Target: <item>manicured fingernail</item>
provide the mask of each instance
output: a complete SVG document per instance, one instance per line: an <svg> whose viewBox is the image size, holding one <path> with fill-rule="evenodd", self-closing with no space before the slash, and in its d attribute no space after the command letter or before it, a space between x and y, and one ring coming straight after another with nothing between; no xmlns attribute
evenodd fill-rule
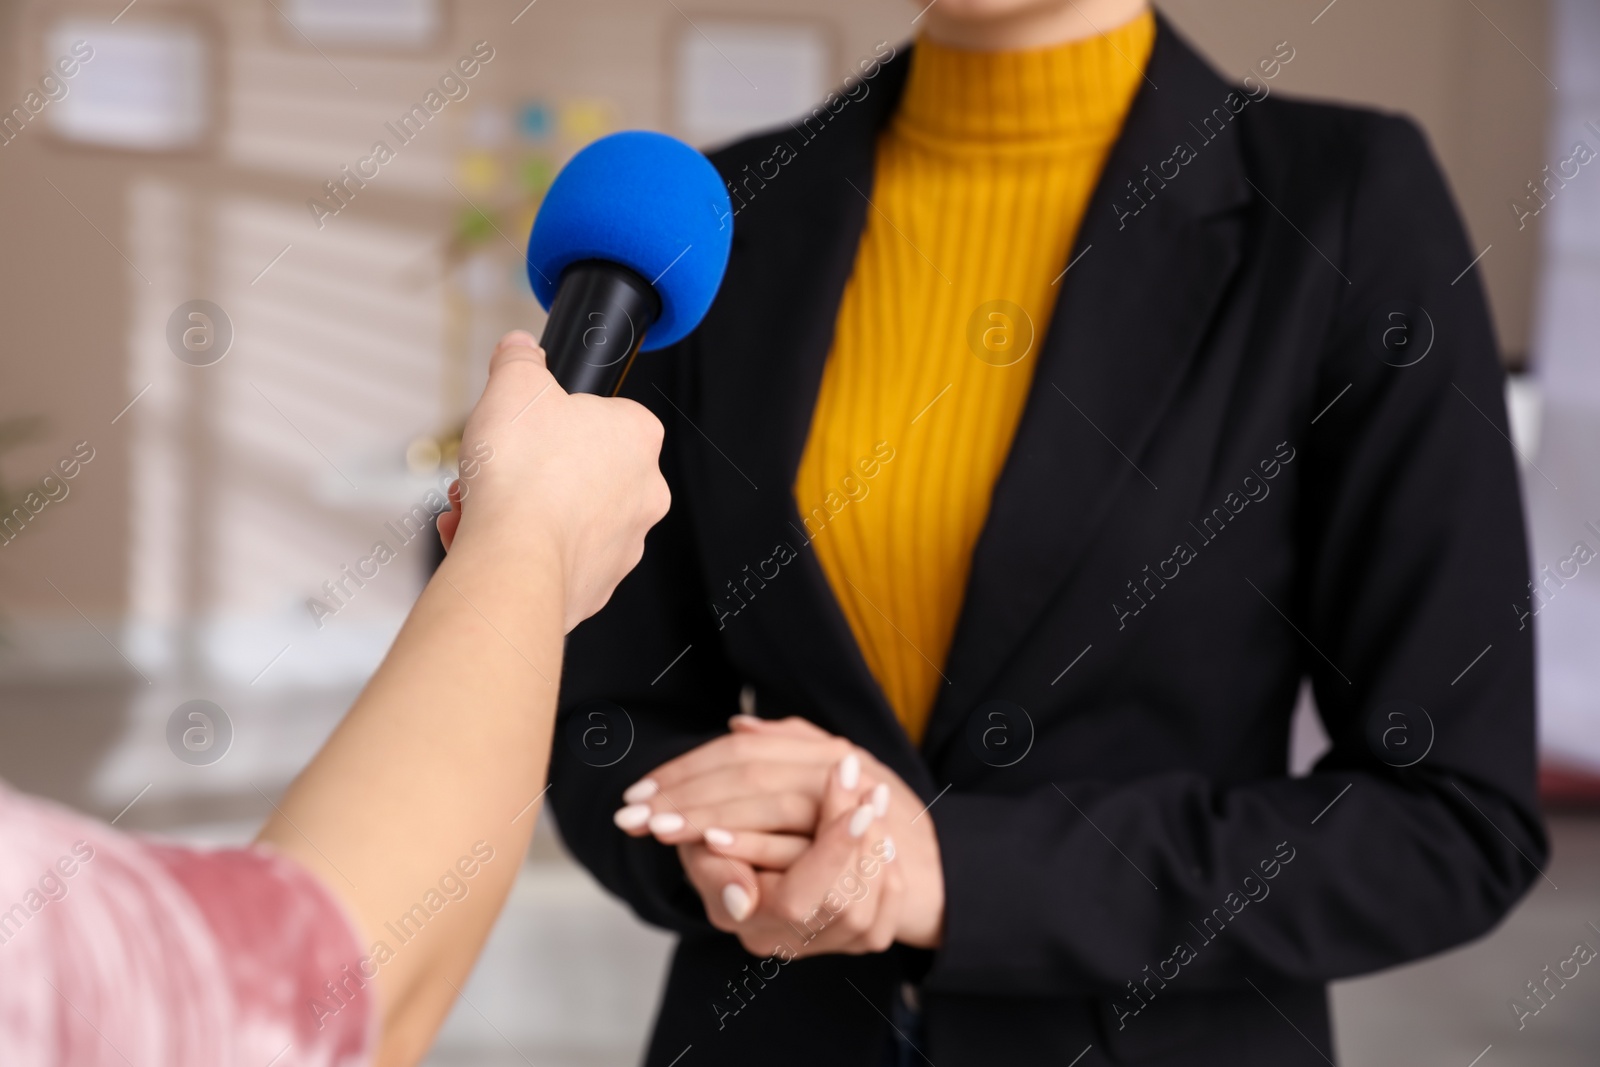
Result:
<svg viewBox="0 0 1600 1067"><path fill-rule="evenodd" d="M851 817L848 828L851 838L861 838L875 817L876 813L871 803L859 806Z"/></svg>
<svg viewBox="0 0 1600 1067"><path fill-rule="evenodd" d="M860 771L860 762L855 753L849 753L838 763L838 772L840 784L845 790L854 790L859 783Z"/></svg>
<svg viewBox="0 0 1600 1067"><path fill-rule="evenodd" d="M880 783L872 790L870 801L879 818L886 815L889 807L890 791L887 783Z"/></svg>
<svg viewBox="0 0 1600 1067"><path fill-rule="evenodd" d="M735 883L730 883L723 888L722 898L725 909L735 922L743 922L749 915L752 909L752 904L749 896L743 887Z"/></svg>
<svg viewBox="0 0 1600 1067"><path fill-rule="evenodd" d="M637 782L624 791L623 798L627 803L632 804L640 803L649 799L659 792L659 785L652 778L646 778Z"/></svg>
<svg viewBox="0 0 1600 1067"><path fill-rule="evenodd" d="M649 827L652 833L659 835L673 834L681 830L685 824L684 817L674 812L665 812L651 816L648 821Z"/></svg>
<svg viewBox="0 0 1600 1067"><path fill-rule="evenodd" d="M708 828L704 833L704 838L707 843L718 847L730 847L734 842L734 835L725 829L717 828Z"/></svg>
<svg viewBox="0 0 1600 1067"><path fill-rule="evenodd" d="M895 846L892 837L886 836L883 840L884 862L890 862L894 860L896 855Z"/></svg>
<svg viewBox="0 0 1600 1067"><path fill-rule="evenodd" d="M626 830L636 829L644 825L651 820L652 810L647 804L632 804L618 810L614 815L614 823L620 828Z"/></svg>

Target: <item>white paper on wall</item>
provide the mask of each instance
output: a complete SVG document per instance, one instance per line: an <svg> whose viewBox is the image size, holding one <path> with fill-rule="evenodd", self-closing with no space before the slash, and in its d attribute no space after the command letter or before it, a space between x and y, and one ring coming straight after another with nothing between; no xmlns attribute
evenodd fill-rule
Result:
<svg viewBox="0 0 1600 1067"><path fill-rule="evenodd" d="M442 29L442 14L439 0L282 0L281 12L295 30L317 44L378 47L419 46L432 42Z"/></svg>
<svg viewBox="0 0 1600 1067"><path fill-rule="evenodd" d="M85 41L94 51L66 83L66 95L46 111L53 132L71 142L132 150L167 151L193 147L205 137L212 108L207 46L199 27L177 21L112 23L103 20L67 19L55 24L46 35L48 61L74 54L74 45Z"/></svg>
<svg viewBox="0 0 1600 1067"><path fill-rule="evenodd" d="M828 92L830 51L826 34L820 27L697 18L693 27L686 26L676 40L676 121L685 138L702 145L725 141L743 133L783 123L811 109Z"/></svg>

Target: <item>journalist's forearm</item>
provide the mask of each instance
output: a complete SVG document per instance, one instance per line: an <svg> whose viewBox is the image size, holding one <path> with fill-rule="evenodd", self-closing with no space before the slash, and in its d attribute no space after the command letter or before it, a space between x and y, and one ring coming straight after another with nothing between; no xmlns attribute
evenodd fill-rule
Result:
<svg viewBox="0 0 1600 1067"><path fill-rule="evenodd" d="M350 907L372 952L384 1035L379 1064L411 1063L423 1055L487 936L522 861L537 815L531 802L544 788L562 649L563 574L555 551L529 552L525 533L517 545L459 542L427 586L381 666L323 750L291 786L260 837L317 873Z"/></svg>

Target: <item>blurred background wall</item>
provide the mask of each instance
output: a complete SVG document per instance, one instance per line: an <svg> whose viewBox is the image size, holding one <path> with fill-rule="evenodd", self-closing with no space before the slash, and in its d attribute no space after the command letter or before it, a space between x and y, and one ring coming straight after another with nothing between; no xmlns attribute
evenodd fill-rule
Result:
<svg viewBox="0 0 1600 1067"><path fill-rule="evenodd" d="M493 338L543 321L521 273L521 247L545 185L572 151L611 129L649 126L708 145L799 111L882 42L905 41L920 5L894 0L149 0L0 0L0 109L22 116L0 127L0 339L0 496L15 504L64 458L79 458L68 487L0 546L0 776L131 826L207 841L243 841L373 668L428 571L432 540L409 534L450 464L451 433L480 385ZM1542 185L1581 140L1600 152L1600 18L1585 0L1167 0L1160 9L1235 80L1285 40L1295 52L1272 89L1407 111L1425 126L1465 216L1507 365L1524 374L1511 387L1538 565L1559 566L1578 538L1600 548L1600 373L1593 355L1600 301L1600 175ZM547 823L504 923L432 1063L632 1063L647 1029L669 939L639 925L563 857ZM1507 999L1600 917L1600 834L1587 816L1558 817L1557 865L1519 914L1492 940L1432 963L1339 988L1339 1047L1346 1063L1466 1062L1494 1043L1493 1063L1593 1063L1600 979L1540 1020L1536 1038L1508 1027ZM1600 763L1595 703L1600 582L1586 567L1539 602L1543 732L1552 797L1581 802ZM178 745L192 700L205 700L216 747L197 753ZM345 576L381 540L396 557L359 586ZM440 105L406 131L397 126L433 90ZM59 72L79 40L95 49L70 78Z"/></svg>

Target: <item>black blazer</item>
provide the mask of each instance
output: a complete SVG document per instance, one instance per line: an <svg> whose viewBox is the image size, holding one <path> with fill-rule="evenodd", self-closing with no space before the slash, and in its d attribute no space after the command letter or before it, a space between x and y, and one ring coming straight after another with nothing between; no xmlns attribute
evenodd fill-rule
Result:
<svg viewBox="0 0 1600 1067"><path fill-rule="evenodd" d="M1269 98L1246 102L1162 22L1144 84L1092 198L976 553L942 688L920 749L909 742L868 671L811 549L791 493L839 303L869 208L875 135L893 110L908 64L897 58L821 128L757 135L713 157L743 196L726 283L702 327L679 347L640 359L625 389L663 418L673 507L609 607L570 637L551 799L567 843L599 880L649 921L681 933L647 1062L656 1067L748 1063L877 1067L901 983L917 984L926 1022L919 1049L937 1067L1054 1065L1135 1064L1317 1065L1332 1053L1324 983L1437 953L1488 931L1537 877L1548 851L1535 800L1532 638L1515 607L1529 592L1524 528L1491 329L1469 246L1438 169L1412 123L1367 111ZM749 684L764 716L800 714L872 751L931 803L948 886L943 947L760 965L709 924L671 849L624 836L610 822L622 789L662 761L722 732ZM1307 778L1286 773L1291 711L1306 676L1333 747ZM596 743L597 701L614 703L610 749ZM773 177L776 144L793 152Z"/></svg>

